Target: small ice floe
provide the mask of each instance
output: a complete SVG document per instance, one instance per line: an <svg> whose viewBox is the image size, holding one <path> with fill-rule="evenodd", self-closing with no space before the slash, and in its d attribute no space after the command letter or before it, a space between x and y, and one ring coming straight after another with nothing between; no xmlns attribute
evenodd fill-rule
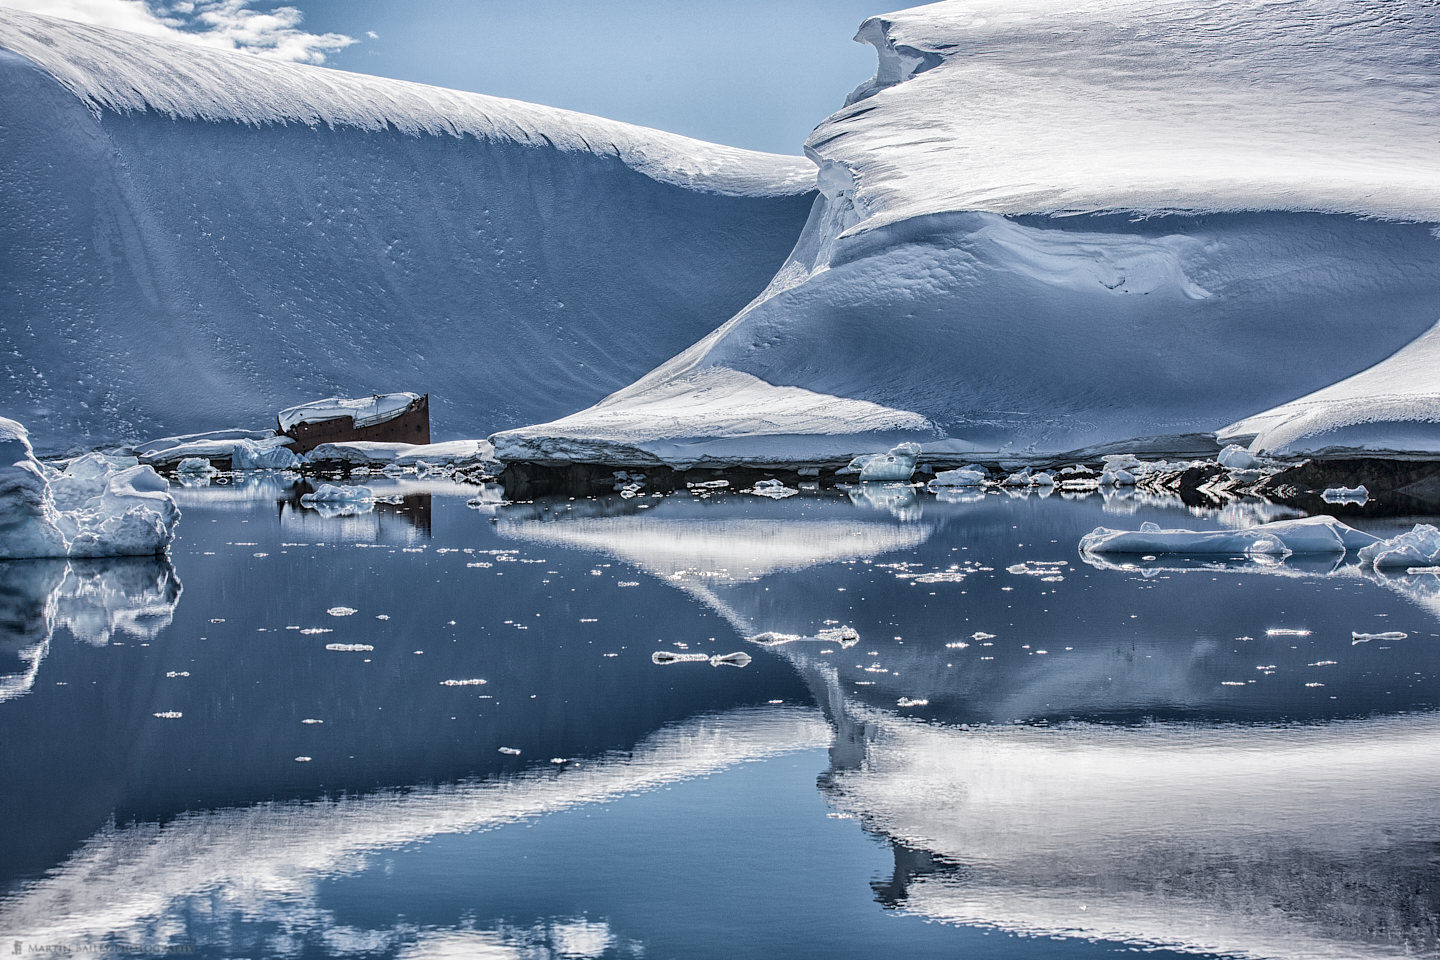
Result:
<svg viewBox="0 0 1440 960"><path fill-rule="evenodd" d="M915 443L900 443L884 454L868 454L855 457L847 466L837 472L843 474L858 473L861 482L902 482L910 480L915 471L917 459L922 451L920 445Z"/></svg>
<svg viewBox="0 0 1440 960"><path fill-rule="evenodd" d="M353 615L357 613L357 609L346 606L337 606L326 609L327 614L333 617L344 617Z"/></svg>
<svg viewBox="0 0 1440 960"><path fill-rule="evenodd" d="M1032 473L1031 469L1027 467L1006 477L1000 484L1004 487L1027 487L1031 485L1032 481Z"/></svg>
<svg viewBox="0 0 1440 960"><path fill-rule="evenodd" d="M994 639L996 635L982 631L977 631L972 634L972 641L981 642Z"/></svg>
<svg viewBox="0 0 1440 960"><path fill-rule="evenodd" d="M170 710L172 711L153 712L153 717L161 719L179 719L183 717L183 712Z"/></svg>
<svg viewBox="0 0 1440 960"><path fill-rule="evenodd" d="M897 700L897 706L903 708L923 707L929 705L929 699L902 697Z"/></svg>
<svg viewBox="0 0 1440 960"><path fill-rule="evenodd" d="M721 655L714 655L709 658L709 662L712 667L727 666L741 668L748 666L752 661L751 657L742 651Z"/></svg>
<svg viewBox="0 0 1440 960"><path fill-rule="evenodd" d="M1440 566L1440 530L1430 524L1417 524L1409 531L1392 538L1374 542L1361 550L1359 555L1362 562L1372 565L1377 569L1398 568L1427 567Z"/></svg>
<svg viewBox="0 0 1440 960"><path fill-rule="evenodd" d="M324 720L313 718L302 719L301 723L307 725L319 725L324 723Z"/></svg>
<svg viewBox="0 0 1440 960"><path fill-rule="evenodd" d="M652 663L659 665L665 665L684 662L709 662L710 656L702 653L678 653L667 651L655 651L651 657Z"/></svg>
<svg viewBox="0 0 1440 960"><path fill-rule="evenodd" d="M295 762L299 762L304 763L312 761L312 757L308 756L296 756L294 759Z"/></svg>
<svg viewBox="0 0 1440 960"><path fill-rule="evenodd" d="M749 642L764 646L777 646L795 642L810 641L836 644L847 649L857 644L861 637L854 628L849 626L825 627L811 636L770 631L744 638Z"/></svg>
<svg viewBox="0 0 1440 960"><path fill-rule="evenodd" d="M1145 522L1138 531L1115 530L1101 527L1082 538L1079 549L1083 554L1102 555L1106 554L1220 556L1271 556L1344 554L1348 549L1367 548L1375 543L1375 538L1329 517L1311 517L1261 524L1246 528L1209 531L1195 531L1184 529L1163 529L1153 522Z"/></svg>
<svg viewBox="0 0 1440 960"><path fill-rule="evenodd" d="M333 484L322 484L314 491L302 495L301 503L348 503L372 500L375 498L372 490L366 486Z"/></svg>
<svg viewBox="0 0 1440 960"><path fill-rule="evenodd" d="M983 469L972 467L963 467L938 473L927 483L927 489L933 493L940 489L955 488L969 488L983 486L987 483L988 475Z"/></svg>
<svg viewBox="0 0 1440 960"><path fill-rule="evenodd" d="M787 487L780 481L772 478L757 482L747 493L772 499L783 499L800 493L797 489Z"/></svg>
<svg viewBox="0 0 1440 960"><path fill-rule="evenodd" d="M730 485L729 481L724 479L718 479L709 481L687 482L687 488L694 490L707 490L728 488Z"/></svg>
<svg viewBox="0 0 1440 960"><path fill-rule="evenodd" d="M1052 488L1057 484L1054 478L1049 472L1040 472L1032 475L1031 480L1031 485L1040 488Z"/></svg>
<svg viewBox="0 0 1440 960"><path fill-rule="evenodd" d="M341 652L373 652L375 648L373 645L358 643L330 643L325 646L326 651Z"/></svg>
<svg viewBox="0 0 1440 960"><path fill-rule="evenodd" d="M1222 467L1233 470L1245 470L1252 469L1257 466L1259 461L1245 448L1239 445L1231 444L1226 447L1217 455L1216 460Z"/></svg>
<svg viewBox="0 0 1440 960"><path fill-rule="evenodd" d="M1301 628L1270 628L1266 630L1266 635L1272 637L1306 637L1312 635L1312 630Z"/></svg>
<svg viewBox="0 0 1440 960"><path fill-rule="evenodd" d="M489 681L479 678L467 678L465 679L448 679L440 681L440 685L450 687L458 687L486 685Z"/></svg>
<svg viewBox="0 0 1440 960"><path fill-rule="evenodd" d="M334 632L332 628L313 627L309 627L298 630L298 632L303 635L316 635Z"/></svg>
<svg viewBox="0 0 1440 960"><path fill-rule="evenodd" d="M504 746L498 747L498 752L506 755L515 756L520 755L522 751L518 748Z"/></svg>
<svg viewBox="0 0 1440 960"><path fill-rule="evenodd" d="M1401 631L1369 632L1362 632L1352 631L1352 646L1373 641L1397 641L1407 639L1408 633Z"/></svg>
<svg viewBox="0 0 1440 960"><path fill-rule="evenodd" d="M1352 503L1358 505L1362 505L1369 501L1368 489L1363 484L1353 487L1339 486L1325 489L1322 493L1322 499L1329 504L1335 504Z"/></svg>

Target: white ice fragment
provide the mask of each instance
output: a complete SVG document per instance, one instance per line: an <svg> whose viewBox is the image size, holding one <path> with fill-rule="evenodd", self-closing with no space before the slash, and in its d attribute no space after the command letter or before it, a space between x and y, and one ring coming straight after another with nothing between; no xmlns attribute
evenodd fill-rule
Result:
<svg viewBox="0 0 1440 960"><path fill-rule="evenodd" d="M982 470L970 468L961 468L937 473L927 486L931 493L941 489L954 488L965 488L983 486L987 481L987 474Z"/></svg>
<svg viewBox="0 0 1440 960"><path fill-rule="evenodd" d="M750 664L752 658L746 653L742 651L723 655L714 655L709 658L709 662L712 667L727 666L742 668Z"/></svg>
<svg viewBox="0 0 1440 960"><path fill-rule="evenodd" d="M173 710L152 713L154 717L162 719L179 719L183 717L183 713L180 711L174 711Z"/></svg>
<svg viewBox="0 0 1440 960"><path fill-rule="evenodd" d="M373 645L358 643L330 643L325 646L325 650L337 652L371 652L375 649Z"/></svg>
<svg viewBox="0 0 1440 960"><path fill-rule="evenodd" d="M337 606L326 609L327 614L334 617L342 617L354 615L358 612L355 608L344 606Z"/></svg>
<svg viewBox="0 0 1440 960"><path fill-rule="evenodd" d="M506 755L517 756L521 754L521 750L518 748L504 746L498 747L498 752Z"/></svg>
<svg viewBox="0 0 1440 960"><path fill-rule="evenodd" d="M1321 494L1323 501L1330 504L1353 503L1361 505L1369 501L1369 491L1363 484L1352 487L1339 486L1325 489Z"/></svg>
<svg viewBox="0 0 1440 960"><path fill-rule="evenodd" d="M1374 544L1375 538L1329 517L1310 517L1262 524L1247 528L1197 532L1184 529L1165 530L1150 522L1143 523L1139 532L1097 528L1080 541L1080 552L1096 555L1111 554L1153 555L1174 554L1201 556L1270 556L1344 554L1347 550Z"/></svg>
<svg viewBox="0 0 1440 960"><path fill-rule="evenodd" d="M1279 637L1306 637L1312 634L1312 630L1301 628L1270 628L1266 630L1266 636Z"/></svg>
<svg viewBox="0 0 1440 960"><path fill-rule="evenodd" d="M840 473L859 472L859 479L863 482L887 482L908 481L914 473L917 459L921 452L920 445L913 443L900 443L884 454L873 454L856 457Z"/></svg>
<svg viewBox="0 0 1440 960"><path fill-rule="evenodd" d="M902 697L897 700L897 706L904 708L927 706L929 703L928 699Z"/></svg>

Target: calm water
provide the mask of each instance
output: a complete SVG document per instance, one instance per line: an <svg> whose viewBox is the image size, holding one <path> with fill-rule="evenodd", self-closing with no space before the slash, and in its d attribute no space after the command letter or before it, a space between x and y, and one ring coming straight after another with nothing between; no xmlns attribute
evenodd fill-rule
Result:
<svg viewBox="0 0 1440 960"><path fill-rule="evenodd" d="M0 564L0 957L44 951L221 957L1098 957L1132 953L1317 958L1436 955L1440 915L1440 583L1435 576L1378 577L1341 564L1086 564L1075 543L1096 525L1209 527L1263 519L1255 506L1205 516L1155 503L1001 497L949 503L901 488L809 493L778 502L732 493L467 507L475 488L410 480L371 484L405 499L353 516L302 509L296 486L265 480L178 491L185 514L171 561ZM652 662L654 652L751 656L748 666ZM745 640L767 632L807 638L767 646Z"/></svg>

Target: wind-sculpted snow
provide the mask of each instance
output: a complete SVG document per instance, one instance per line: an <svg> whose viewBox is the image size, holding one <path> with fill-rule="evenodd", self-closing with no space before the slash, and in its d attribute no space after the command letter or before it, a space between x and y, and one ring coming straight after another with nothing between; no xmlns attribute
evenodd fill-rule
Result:
<svg viewBox="0 0 1440 960"><path fill-rule="evenodd" d="M815 166L803 158L759 154L540 106L149 39L131 34L0 9L0 280L0 350L9 358L0 396L53 450L223 427L272 425L278 409L323 397L403 390L430 393L435 439L453 439L568 413L624 385L714 328L753 297L793 245L811 203Z"/></svg>
<svg viewBox="0 0 1440 960"><path fill-rule="evenodd" d="M858 36L879 50L878 73L807 140L824 192L791 259L761 297L722 328L626 390L561 421L498 436L502 459L698 463L840 460L916 439L929 453L961 457L1051 455L1114 446L1184 453L1225 425L1349 378L1401 349L1440 320L1440 242L1425 224L1440 220L1440 165L1434 164L1440 75L1432 49L1440 14L1432 4L1306 0L1187 5L1148 0L1043 2L953 0L868 20ZM1334 413L1361 446L1374 420L1424 421L1424 429L1386 430L1389 446L1407 450L1440 416L1428 386L1381 412L1367 398Z"/></svg>

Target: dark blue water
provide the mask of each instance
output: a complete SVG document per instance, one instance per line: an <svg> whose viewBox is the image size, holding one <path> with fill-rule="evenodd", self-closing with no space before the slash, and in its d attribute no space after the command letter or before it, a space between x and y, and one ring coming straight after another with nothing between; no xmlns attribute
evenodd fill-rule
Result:
<svg viewBox="0 0 1440 960"><path fill-rule="evenodd" d="M178 491L186 515L170 561L7 563L0 574L0 950L248 957L1095 957L1126 953L1337 958L1436 954L1440 918L1440 590L1433 576L1378 577L1343 564L1087 564L1075 543L1097 525L1211 527L1256 516L1254 507L1201 517L1160 503L998 497L949 503L902 488L807 493L778 503L733 492L466 507L475 488L405 480L385 487L404 498L349 516L302 509L296 487L267 480ZM750 656L748 666L652 662L656 653Z"/></svg>

